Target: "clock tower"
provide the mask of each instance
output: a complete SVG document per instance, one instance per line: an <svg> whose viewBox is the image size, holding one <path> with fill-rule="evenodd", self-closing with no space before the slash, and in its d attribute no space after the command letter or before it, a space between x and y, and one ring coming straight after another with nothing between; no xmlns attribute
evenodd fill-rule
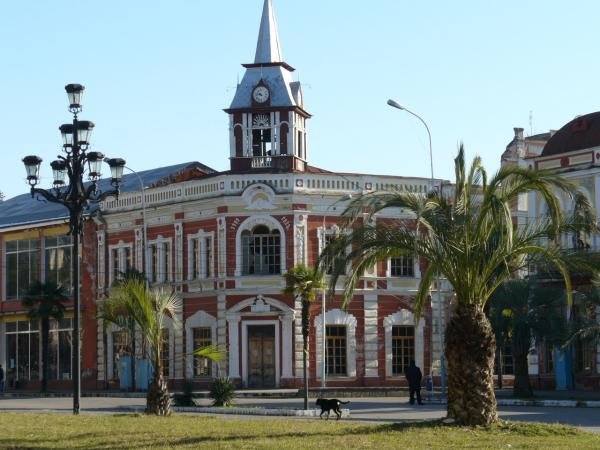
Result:
<svg viewBox="0 0 600 450"><path fill-rule="evenodd" d="M283 61L276 21L271 0L265 0L263 10L254 62L249 64L243 64L246 70L229 108L224 111L230 116L230 150L231 172L236 173L261 172L304 172L307 165L307 150L306 127L307 121L311 116L304 108L301 83L292 79L293 68Z"/></svg>

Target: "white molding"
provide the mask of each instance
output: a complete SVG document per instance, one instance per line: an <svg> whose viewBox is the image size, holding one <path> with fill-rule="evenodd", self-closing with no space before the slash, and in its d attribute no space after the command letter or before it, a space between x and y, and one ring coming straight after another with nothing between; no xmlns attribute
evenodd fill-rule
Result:
<svg viewBox="0 0 600 450"><path fill-rule="evenodd" d="M347 330L347 344L346 348L347 366L347 372L346 376L351 377L356 377L356 359L357 355L356 346L356 334L357 320L354 315L350 314L339 309L333 309L325 313L325 325L345 325ZM322 327L323 315L322 313L315 317L314 322L316 333L316 345L317 343L316 359L319 363L317 365L323 361L322 348L323 344ZM320 380L320 374L316 377ZM334 377L336 375L327 375Z"/></svg>
<svg viewBox="0 0 600 450"><path fill-rule="evenodd" d="M195 281L206 280L214 277L215 238L215 231L206 232L202 229L200 229L194 234L187 234L187 275L186 279L189 281ZM193 250L193 241L198 239L198 254L196 255L198 275L198 279L193 278L193 260L191 257ZM205 278L206 268L206 263L205 259L207 248L205 239L210 239L211 254L209 264L209 276ZM198 283L198 286L188 284L188 291L193 292L202 291L202 285Z"/></svg>
<svg viewBox="0 0 600 450"><path fill-rule="evenodd" d="M254 296L237 303L225 313L229 331L229 344L228 348L229 358L229 365L228 376L232 378L241 378L245 386L247 382L247 323L254 324L260 322L266 324L276 324L276 332L275 337L277 354L276 359L276 385L279 386L281 377L292 377L292 362L293 348L291 344L293 339L293 323L295 315L294 310L284 303L274 298L258 296L267 305L272 306L275 310L260 312L241 312L253 304L258 297ZM266 316L279 316L278 319L270 320L260 318ZM241 348L239 344L240 322L242 326L242 337ZM282 333L278 332L281 324ZM240 355L242 366L240 372Z"/></svg>
<svg viewBox="0 0 600 450"><path fill-rule="evenodd" d="M242 323L242 380L243 386L247 387L248 383L248 326L257 325L274 325L275 329L275 386L279 388L280 382L280 324L279 320L244 320Z"/></svg>
<svg viewBox="0 0 600 450"><path fill-rule="evenodd" d="M211 328L211 345L217 345L217 319L213 316L200 309L185 321L186 351L186 378L191 379L194 377L193 368L194 355L191 353L195 350L193 347L193 329L202 327ZM217 364L212 361L211 368L211 374L213 378L217 373Z"/></svg>
<svg viewBox="0 0 600 450"><path fill-rule="evenodd" d="M126 263L126 259L125 250L130 249L131 267L132 269L134 267L133 262L133 250L134 248L133 243L128 242L128 243L123 242L123 240L119 240L118 244L108 245L108 267L108 285L111 286L115 281L113 276L114 272L114 262L112 256L113 250L118 250L118 265L119 263L118 271L123 273L127 270Z"/></svg>
<svg viewBox="0 0 600 450"><path fill-rule="evenodd" d="M148 241L147 268L147 276L149 280L153 280L152 248L155 244L157 247L158 269L158 273L165 277L161 279L157 279L156 283L163 283L172 280L173 250L172 237L163 237L162 235L158 235L156 239ZM163 244L167 243L169 256L167 263L167 267L164 267L165 259L164 257Z"/></svg>
<svg viewBox="0 0 600 450"><path fill-rule="evenodd" d="M251 231L255 226L262 225L268 226L270 228L275 227L280 233L280 274L286 273L286 235L285 230L281 223L270 215L253 215L244 220L239 226L236 233L235 243L236 253L236 261L235 276L242 276L242 242L241 235L243 231Z"/></svg>
<svg viewBox="0 0 600 450"><path fill-rule="evenodd" d="M394 377L401 376L392 374L392 326L400 325L415 326L415 319L413 313L405 309L400 309L399 311L384 318L383 323L385 334L385 350L386 372L386 377ZM415 359L416 365L422 369L424 368L424 327L425 323L422 317L415 328Z"/></svg>

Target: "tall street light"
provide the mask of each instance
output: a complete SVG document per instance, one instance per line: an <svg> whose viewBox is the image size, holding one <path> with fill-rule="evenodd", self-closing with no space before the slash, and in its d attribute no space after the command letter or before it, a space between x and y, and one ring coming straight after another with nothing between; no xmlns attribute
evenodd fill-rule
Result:
<svg viewBox="0 0 600 450"><path fill-rule="evenodd" d="M54 180L52 188L47 190L35 187L41 181L39 176L42 159L34 155L26 156L23 160L27 174L27 180L31 188L31 196L39 195L48 201L65 206L69 212L69 232L72 237L73 252L72 265L74 312L72 360L73 400L73 413L78 415L80 407L81 387L80 312L81 307L80 296L80 265L79 244L83 234L83 212L93 204L97 204L110 196L118 197L125 161L120 158L112 158L107 161L111 171L111 189L102 193L98 186L98 181L101 177L101 169L104 156L101 152L88 151L91 132L94 127L93 122L78 120L78 114L82 109L82 98L84 86L77 84L70 84L65 87L69 101L69 110L73 115L72 123L64 124L59 127L63 140L63 155L57 155L58 159L51 162ZM88 163L87 174L91 183L85 185L83 179Z"/></svg>
<svg viewBox="0 0 600 450"><path fill-rule="evenodd" d="M441 286L439 274L436 275L436 280L438 303L438 332L440 343L440 374L441 388L443 393L445 392L446 382L445 357L444 352L445 331L442 323L443 319L443 304L441 292ZM388 99L387 104L392 107L406 112L417 118L424 126L428 135L429 145L430 167L431 172L430 183L431 192L435 189L434 173L433 168L433 159L431 134L428 125L421 116L405 107L392 99Z"/></svg>

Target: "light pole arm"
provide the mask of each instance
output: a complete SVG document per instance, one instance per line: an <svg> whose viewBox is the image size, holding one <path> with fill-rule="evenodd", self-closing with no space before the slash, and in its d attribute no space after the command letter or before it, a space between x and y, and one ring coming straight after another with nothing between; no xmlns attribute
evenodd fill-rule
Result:
<svg viewBox="0 0 600 450"><path fill-rule="evenodd" d="M403 110L417 118L424 126L427 132L428 136L429 148L430 164L430 168L432 188L433 190L434 176L433 162L432 147L432 140L430 130L426 122L421 116L414 112L404 107Z"/></svg>

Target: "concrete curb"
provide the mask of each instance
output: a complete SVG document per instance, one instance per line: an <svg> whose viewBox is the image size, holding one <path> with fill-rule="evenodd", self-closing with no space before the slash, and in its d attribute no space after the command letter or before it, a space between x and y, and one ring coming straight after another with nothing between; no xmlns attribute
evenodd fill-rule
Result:
<svg viewBox="0 0 600 450"><path fill-rule="evenodd" d="M548 399L544 400L512 399L501 398L497 400L497 406L512 406L535 407L557 407L580 408L600 408L600 401L570 400L564 400ZM440 398L432 398L434 399L424 400L427 404L447 404L447 400Z"/></svg>
<svg viewBox="0 0 600 450"><path fill-rule="evenodd" d="M319 417L321 408L305 410L282 408L253 408L231 407L187 407L175 406L171 408L174 412L191 413L214 414L252 415L267 416L286 416L309 417ZM341 409L342 413L342 418L348 418L350 415L350 409ZM335 413L331 413L330 419L336 419Z"/></svg>

